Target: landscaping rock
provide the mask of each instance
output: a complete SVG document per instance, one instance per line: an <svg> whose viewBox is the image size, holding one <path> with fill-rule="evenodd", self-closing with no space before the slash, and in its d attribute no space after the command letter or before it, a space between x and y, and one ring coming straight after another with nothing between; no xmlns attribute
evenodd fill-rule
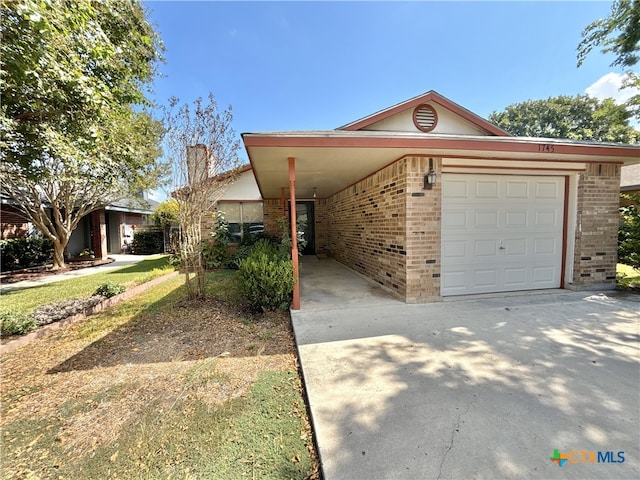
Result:
<svg viewBox="0 0 640 480"><path fill-rule="evenodd" d="M106 298L97 294L88 298L75 298L40 307L34 310L34 317L37 325L40 326L49 324L66 318L79 313L83 312L89 308L94 306Z"/></svg>

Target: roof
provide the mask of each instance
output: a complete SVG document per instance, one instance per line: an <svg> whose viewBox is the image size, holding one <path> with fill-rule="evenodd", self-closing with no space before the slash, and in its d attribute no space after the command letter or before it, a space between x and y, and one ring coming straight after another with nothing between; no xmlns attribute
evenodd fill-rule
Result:
<svg viewBox="0 0 640 480"><path fill-rule="evenodd" d="M241 135L262 196L266 199L279 198L283 187L289 187L288 158L295 158L295 179L296 191L299 198L312 198L316 192L318 198L327 198L380 169L406 157L431 157L457 159L466 159L470 161L536 162L547 169L554 169L553 163L562 163L565 169L572 164L603 163L626 165L640 163L640 145L632 145L565 139L518 137L509 134L435 92L431 91L333 130L260 132ZM442 118L448 115L446 129L426 131L416 129L413 109L427 101L442 110ZM461 123L465 128L456 128L452 121Z"/></svg>
<svg viewBox="0 0 640 480"><path fill-rule="evenodd" d="M509 133L463 107L443 96L435 91L432 90L372 114L350 123L337 128L337 130L348 130L350 131L361 130L373 124L402 112L413 108L425 103L435 103L450 111L490 134L497 136L511 136Z"/></svg>

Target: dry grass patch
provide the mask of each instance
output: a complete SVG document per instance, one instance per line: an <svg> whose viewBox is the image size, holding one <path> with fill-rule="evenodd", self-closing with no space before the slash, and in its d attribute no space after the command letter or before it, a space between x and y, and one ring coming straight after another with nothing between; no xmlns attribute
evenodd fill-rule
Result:
<svg viewBox="0 0 640 480"><path fill-rule="evenodd" d="M312 478L317 475L317 464L297 370L294 344L286 312L253 316L232 305L214 299L192 303L184 301L180 278L174 278L121 305L38 340L0 358L2 399L3 478L252 478Z"/></svg>

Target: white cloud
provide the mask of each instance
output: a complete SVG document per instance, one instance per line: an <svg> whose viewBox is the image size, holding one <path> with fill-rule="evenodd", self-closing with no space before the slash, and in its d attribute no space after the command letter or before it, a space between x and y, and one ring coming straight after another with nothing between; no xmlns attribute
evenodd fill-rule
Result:
<svg viewBox="0 0 640 480"><path fill-rule="evenodd" d="M620 89L626 76L618 73L610 72L602 77L585 89L585 93L601 100L607 98L612 98L619 104L623 103L634 95L640 94L640 88L636 87L630 88Z"/></svg>

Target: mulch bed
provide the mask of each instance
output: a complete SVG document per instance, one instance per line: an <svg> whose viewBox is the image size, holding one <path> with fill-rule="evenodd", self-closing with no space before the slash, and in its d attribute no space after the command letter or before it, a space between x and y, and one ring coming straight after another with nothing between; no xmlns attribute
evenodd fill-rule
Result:
<svg viewBox="0 0 640 480"><path fill-rule="evenodd" d="M33 280L42 277L56 275L60 273L88 268L96 266L108 264L115 261L111 257L103 260L98 260L76 261L67 263L67 268L58 270L52 270L50 265L38 267L34 267L26 269L8 272L3 272L0 276L0 283L5 284L9 284L27 280Z"/></svg>

